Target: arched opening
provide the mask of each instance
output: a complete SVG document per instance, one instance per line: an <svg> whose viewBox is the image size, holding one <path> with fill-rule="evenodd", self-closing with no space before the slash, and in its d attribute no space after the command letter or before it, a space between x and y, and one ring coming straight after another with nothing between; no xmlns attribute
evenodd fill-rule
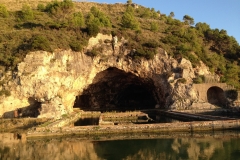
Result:
<svg viewBox="0 0 240 160"><path fill-rule="evenodd" d="M224 92L220 87L214 86L215 87L210 87L207 92L207 96L208 102L214 105L221 106L221 107L225 106L227 101L226 102L226 98Z"/></svg>
<svg viewBox="0 0 240 160"><path fill-rule="evenodd" d="M162 104L157 96L155 87L151 79L142 79L131 73L127 73L123 71L112 67L97 74L94 79L92 84L88 88L84 90L82 94L76 97L74 108L80 108L84 110L120 110L124 111L129 110L150 109L155 108L155 104Z"/></svg>

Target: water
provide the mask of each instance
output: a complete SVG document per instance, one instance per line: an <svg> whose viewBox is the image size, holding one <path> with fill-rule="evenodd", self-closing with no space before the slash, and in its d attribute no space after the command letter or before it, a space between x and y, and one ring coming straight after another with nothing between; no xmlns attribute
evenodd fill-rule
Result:
<svg viewBox="0 0 240 160"><path fill-rule="evenodd" d="M81 118L73 124L75 125L73 126L83 126L94 125L98 125L99 123L99 117L83 117L85 118Z"/></svg>
<svg viewBox="0 0 240 160"><path fill-rule="evenodd" d="M127 123L131 124L129 123L136 124L142 124L159 123L171 123L180 122L180 120L173 119L169 117L165 116L155 115L156 114L151 114L148 116L152 119L148 120L141 119L131 120L126 120L122 119L120 120L125 122L125 124ZM83 117L81 118L73 124L75 125L73 126L83 126L94 125L98 125L99 123L99 117ZM121 122L115 123L117 124L121 124ZM119 120L112 120L114 122ZM107 121L109 121L108 119Z"/></svg>
<svg viewBox="0 0 240 160"><path fill-rule="evenodd" d="M174 119L170 117L166 116L160 115L149 114L149 117L153 119L154 123L171 123L182 122L180 120Z"/></svg>
<svg viewBox="0 0 240 160"><path fill-rule="evenodd" d="M0 160L16 160L14 159L22 160L184 160L240 160L240 132L220 132L218 133L191 134L189 133L169 133L165 135L145 135L141 134L136 136L132 134L128 135L108 135L104 137L82 137L78 136L74 137L56 138L26 139L23 134L20 138L12 133L4 133L0 134Z"/></svg>

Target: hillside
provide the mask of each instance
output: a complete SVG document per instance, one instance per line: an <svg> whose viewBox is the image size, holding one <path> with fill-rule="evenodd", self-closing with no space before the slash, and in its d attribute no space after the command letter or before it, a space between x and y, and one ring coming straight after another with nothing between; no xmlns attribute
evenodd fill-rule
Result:
<svg viewBox="0 0 240 160"><path fill-rule="evenodd" d="M141 6L129 4L102 4L90 2L73 2L69 0L59 1L42 0L37 1L32 0L24 1L6 0L0 2L0 31L0 55L1 75L5 74L9 70L16 70L18 62L21 62L28 52L32 51L43 50L51 52L57 49L71 49L77 52L82 52L92 57L101 55L101 47L95 48L90 52L85 52L89 37L95 36L99 33L117 35L119 39L123 38L128 39L128 43L124 44L126 48L136 50L135 54L130 56L135 60L143 58L150 60L155 56L158 48L163 48L170 55L177 59L185 58L191 61L196 70L200 64L200 60L210 68L211 72L217 74L220 78L221 82L225 82L239 89L240 71L240 47L234 37L228 36L226 30L211 29L207 23L198 23L194 26L194 18L187 15L184 17L184 21L174 19L174 15L166 16L159 11ZM199 75L194 81L196 83L203 83L207 79L203 75ZM3 79L1 82L2 86L7 81Z"/></svg>

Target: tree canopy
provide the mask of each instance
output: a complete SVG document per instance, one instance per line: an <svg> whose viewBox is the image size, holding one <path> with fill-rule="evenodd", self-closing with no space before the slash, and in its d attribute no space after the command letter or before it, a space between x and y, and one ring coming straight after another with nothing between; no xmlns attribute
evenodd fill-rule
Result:
<svg viewBox="0 0 240 160"><path fill-rule="evenodd" d="M94 3L75 3L70 0L62 0L64 1L40 2L35 9L29 5L23 5L19 10L13 11L9 11L7 5L0 4L0 27L1 31L0 38L0 68L5 68L2 70L16 69L18 63L22 61L26 54L30 51L41 50L52 51L59 48L64 49L71 49L77 52L82 52L90 37L95 36L99 33L109 34L114 33L119 36L122 36L129 41L123 45L130 50L135 49L136 52L130 56L135 60L141 58L152 59L155 55L160 47L167 51L168 54L177 59L184 57L192 62L193 67L197 67L202 60L209 68L211 72L219 75L221 82L225 82L239 88L240 74L240 46L234 37L228 35L226 30L211 29L209 25L203 22L199 22L194 27L194 19L188 15L183 16L183 21L174 18L174 11L167 16L159 11L141 6L133 8L132 5L118 4L111 5ZM101 56L101 48L94 48L94 51L89 55L96 56ZM203 82L202 77L196 80L196 82ZM132 4L132 1L127 2Z"/></svg>
<svg viewBox="0 0 240 160"><path fill-rule="evenodd" d="M190 25L194 25L194 19L188 15L184 15L183 19L184 21L185 22Z"/></svg>

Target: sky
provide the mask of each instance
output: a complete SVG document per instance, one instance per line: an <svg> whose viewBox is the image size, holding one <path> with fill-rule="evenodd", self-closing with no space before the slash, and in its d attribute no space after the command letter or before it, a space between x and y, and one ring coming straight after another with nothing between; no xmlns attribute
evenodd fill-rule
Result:
<svg viewBox="0 0 240 160"><path fill-rule="evenodd" d="M212 29L218 28L219 30L223 29L226 30L228 35L234 37L240 45L240 0L132 0L132 2L149 8L154 8L157 12L158 10L163 14L169 15L171 11L174 12L175 16L174 18L177 19L182 20L184 15L190 15L194 20L195 24L199 22L204 22L211 26L209 27ZM128 0L90 0L93 2L114 4L115 3L126 3Z"/></svg>

